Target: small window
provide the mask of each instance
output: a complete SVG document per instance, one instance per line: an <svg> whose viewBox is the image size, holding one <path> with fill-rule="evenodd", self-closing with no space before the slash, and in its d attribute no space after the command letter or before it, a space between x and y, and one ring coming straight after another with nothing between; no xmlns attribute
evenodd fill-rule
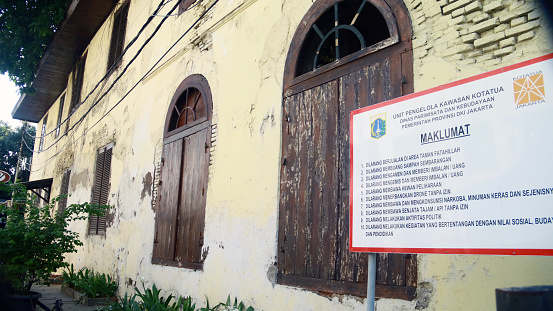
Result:
<svg viewBox="0 0 553 311"><path fill-rule="evenodd" d="M377 8L365 0L345 0L347 1L337 2L323 13L310 29L300 51L299 60L296 70L296 77L331 63L342 58L371 46L390 37L390 33L385 20Z"/></svg>
<svg viewBox="0 0 553 311"><path fill-rule="evenodd" d="M42 126L38 151L42 151L44 147L44 141L46 133L46 129L47 125L48 115L46 115L43 120L42 125Z"/></svg>
<svg viewBox="0 0 553 311"><path fill-rule="evenodd" d="M111 165L113 144L109 144L109 145L98 150L92 196L91 204L106 205L110 189ZM89 235L96 235L105 234L106 228L106 220L105 216L99 216L89 215L89 229L88 231Z"/></svg>
<svg viewBox="0 0 553 311"><path fill-rule="evenodd" d="M197 0L180 0L179 10L179 14L183 13L185 11L191 7L196 1Z"/></svg>
<svg viewBox="0 0 553 311"><path fill-rule="evenodd" d="M114 15L112 33L109 53L108 58L107 71L109 72L120 64L121 57L124 49L126 29L127 23L127 19L129 7L129 1L126 1L121 7Z"/></svg>
<svg viewBox="0 0 553 311"><path fill-rule="evenodd" d="M55 133L55 137L58 137L60 133L60 129L62 121L63 115L64 104L65 98L65 94L63 94L60 99L59 104L58 115L56 129Z"/></svg>
<svg viewBox="0 0 553 311"><path fill-rule="evenodd" d="M75 64L73 74L72 92L71 99L71 103L69 113L71 113L80 105L81 97L81 90L82 92L84 74L86 59L87 55L85 54L80 58L79 58Z"/></svg>
<svg viewBox="0 0 553 311"><path fill-rule="evenodd" d="M67 206L67 200L69 185L69 180L70 176L72 170L68 169L64 172L62 179L59 194L60 198L58 202L58 214L62 214L65 210Z"/></svg>

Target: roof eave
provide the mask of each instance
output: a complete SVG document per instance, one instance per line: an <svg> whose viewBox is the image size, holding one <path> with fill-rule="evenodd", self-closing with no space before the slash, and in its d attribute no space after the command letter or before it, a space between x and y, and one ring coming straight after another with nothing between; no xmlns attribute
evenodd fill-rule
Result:
<svg viewBox="0 0 553 311"><path fill-rule="evenodd" d="M32 85L35 92L31 94L23 94L18 101L11 116L15 119L37 123L41 120L56 100L66 88L69 74L71 73L76 58L82 54L98 30L110 14L117 1L111 0L73 0L70 5L63 20L56 31L46 49L39 63L36 77Z"/></svg>

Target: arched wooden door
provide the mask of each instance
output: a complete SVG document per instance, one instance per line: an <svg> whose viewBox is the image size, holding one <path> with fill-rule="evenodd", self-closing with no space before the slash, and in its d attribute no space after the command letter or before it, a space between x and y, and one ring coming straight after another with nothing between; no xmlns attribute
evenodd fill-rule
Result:
<svg viewBox="0 0 553 311"><path fill-rule="evenodd" d="M349 114L353 110L411 93L413 89L411 27L406 8L401 0L319 0L310 9L300 24L293 39L287 59L284 80L282 144L282 162L280 184L277 283L306 288L323 293L366 295L367 269L367 255L349 252ZM389 255L381 254L378 258L376 295L378 296L413 300L416 290L416 256L400 254Z"/></svg>

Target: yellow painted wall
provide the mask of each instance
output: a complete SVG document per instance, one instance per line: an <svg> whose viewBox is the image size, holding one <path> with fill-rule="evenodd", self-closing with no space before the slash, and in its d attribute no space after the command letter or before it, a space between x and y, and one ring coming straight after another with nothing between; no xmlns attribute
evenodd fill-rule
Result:
<svg viewBox="0 0 553 311"><path fill-rule="evenodd" d="M120 283L120 292L131 291L134 285L154 283L165 291L190 296L201 305L207 296L211 303L225 300L229 294L260 310L364 310L364 299L349 296L323 297L305 290L275 284L277 247L282 88L284 67L292 36L313 0L221 0L199 25L186 35L151 72L141 79L163 54L211 4L213 0L203 1L188 12L170 18L105 98L92 108L93 103L124 69L145 39L161 21L163 17L157 17L123 59L122 65L89 98L70 118L71 127L91 107L91 112L78 126L54 146L35 157L32 179L54 177L53 194L58 193L63 170L72 168L69 203L90 201L97 149L114 142L109 203L115 207L106 236L86 236L86 221L71 226L82 234L84 245L80 252L66 256L78 268L85 266L103 272L114 274ZM209 248L203 271L151 265L154 224L153 196L155 192L162 147L163 126L171 98L180 82L193 73L207 77L213 97L213 124L217 125L208 187L204 246ZM405 0L413 24L414 72L415 92L553 52L550 26L542 16L538 26L515 36L516 43L498 42L495 50L485 46L477 50L469 37L473 20L490 7L490 16L503 16L529 6L533 9L526 13L528 24L539 10L533 1L481 1L482 9L453 17L470 3L444 14L455 1ZM388 299L378 300L377 310L493 310L495 306L494 288L553 283L553 259L546 257L470 256L462 255L419 255L418 298L411 302ZM88 48L83 99L105 74L112 16L98 32ZM157 1L131 0L126 40L127 44L157 6ZM513 25L509 19L491 29L478 33L479 39L489 38ZM49 111L48 130L54 129L58 108L57 101ZM128 90L136 84L137 88L118 104ZM47 137L45 147L53 143L54 137ZM68 95L65 104L66 116L70 100ZM71 81L69 76L67 94L71 93ZM167 15L171 2L161 12ZM102 120L98 120L115 106Z"/></svg>

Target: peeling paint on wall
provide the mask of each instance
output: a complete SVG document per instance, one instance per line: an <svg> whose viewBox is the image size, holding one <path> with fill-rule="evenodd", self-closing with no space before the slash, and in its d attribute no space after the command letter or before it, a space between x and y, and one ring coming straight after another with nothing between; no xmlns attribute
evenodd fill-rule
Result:
<svg viewBox="0 0 553 311"><path fill-rule="evenodd" d="M90 178L89 174L88 169L86 169L80 172L72 172L72 175L70 179L70 192L74 192L77 188L78 185L82 188L87 189L89 188L89 182Z"/></svg>
<svg viewBox="0 0 553 311"><path fill-rule="evenodd" d="M152 175L149 171L144 177L142 182L143 186L143 188L141 192L141 200L143 200L146 196L147 193L150 197L152 194L152 184L153 180Z"/></svg>
<svg viewBox="0 0 553 311"><path fill-rule="evenodd" d="M417 296L415 309L420 310L428 308L432 299L432 297L434 289L431 283L427 282L422 282L418 284L417 291Z"/></svg>

